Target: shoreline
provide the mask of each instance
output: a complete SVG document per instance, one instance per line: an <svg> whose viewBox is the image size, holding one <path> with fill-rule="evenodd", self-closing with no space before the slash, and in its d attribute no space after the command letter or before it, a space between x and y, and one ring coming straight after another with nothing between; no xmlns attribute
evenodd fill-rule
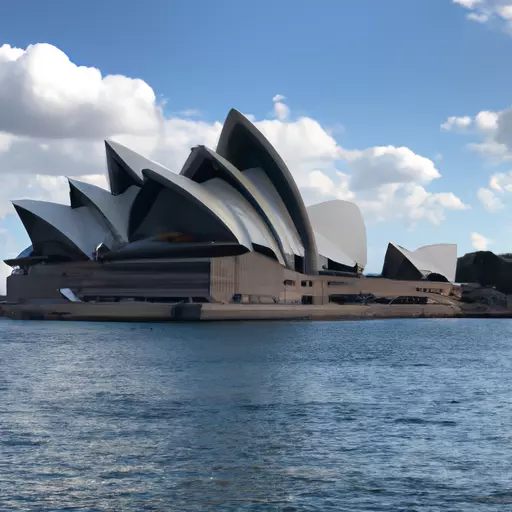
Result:
<svg viewBox="0 0 512 512"><path fill-rule="evenodd" d="M338 321L345 321L403 318L512 318L512 310L491 310L483 311L475 308L461 307L457 304L397 305L374 304L370 305L294 305L274 304L270 305L258 304L220 304L216 303L192 304L132 303L61 303L39 304L0 304L0 317L16 320L39 320L121 322L177 322L262 321L311 321L315 320Z"/></svg>

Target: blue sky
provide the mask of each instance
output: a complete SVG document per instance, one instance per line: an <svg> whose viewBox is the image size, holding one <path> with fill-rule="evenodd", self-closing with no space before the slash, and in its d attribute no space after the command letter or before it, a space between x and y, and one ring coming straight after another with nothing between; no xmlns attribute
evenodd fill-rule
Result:
<svg viewBox="0 0 512 512"><path fill-rule="evenodd" d="M432 161L441 177L421 184L430 193L453 193L466 208L443 210L444 220L434 223L425 218L413 223L390 215L378 222L371 210L363 210L368 227L369 271L379 271L387 241L392 240L411 248L427 243L457 242L460 254L473 250L471 232L490 239L489 248L498 252L512 250L508 242L510 230L507 191L489 188L489 181L495 173L508 173L506 133L498 136L506 156L490 157L489 152L471 150L467 145L491 139L495 134L475 129L441 129L448 116L474 116L482 111L506 114L511 102L510 86L512 70L507 64L512 48L512 38L502 8L512 1L481 0L480 10L484 3L490 18L483 23L466 18L470 14L484 15L468 0L376 0L300 2L290 0L247 2L228 0L213 2L205 0L135 2L130 0L74 2L53 0L51 4L10 2L3 6L0 21L1 43L22 49L36 43L49 43L64 52L74 64L100 69L102 75L121 75L144 80L165 103L164 112L167 118L179 117L183 111L194 109L200 113L193 121L209 123L222 120L232 106L261 120L273 118L273 97L280 93L291 112L285 121L290 123L303 116L317 121L344 149L361 151L376 147L404 147ZM9 214L0 221L0 234L8 227L10 251L24 243L19 225ZM498 197L501 207L489 212L476 193L485 187ZM342 159L325 172L334 180L336 171L352 173L351 162ZM12 173L14 169L0 168L0 173ZM9 128L0 124L0 132L9 133ZM0 70L0 106L2 79ZM48 173L35 168L34 173ZM19 185L13 192L21 193Z"/></svg>

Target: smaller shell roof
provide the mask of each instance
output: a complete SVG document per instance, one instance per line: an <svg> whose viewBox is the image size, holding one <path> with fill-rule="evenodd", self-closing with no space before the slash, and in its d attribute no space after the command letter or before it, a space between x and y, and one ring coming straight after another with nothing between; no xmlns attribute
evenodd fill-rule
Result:
<svg viewBox="0 0 512 512"><path fill-rule="evenodd" d="M70 191L71 207L76 208L83 205L75 200L77 199L72 192L73 187L86 197L92 203L108 222L119 238L124 242L128 242L128 226L130 209L136 196L140 189L139 187L132 185L124 192L118 195L114 195L107 191L101 188L91 184L68 178L70 186Z"/></svg>
<svg viewBox="0 0 512 512"><path fill-rule="evenodd" d="M348 201L340 200L332 200L309 206L307 210L317 238L319 254L337 261L329 255L323 253L330 247L331 252L335 247L340 255L344 254L352 262L351 266L357 264L364 269L367 262L367 250L366 227L361 212L356 204ZM329 242L329 246L323 241L319 240L319 235ZM346 264L339 260L338 263Z"/></svg>
<svg viewBox="0 0 512 512"><path fill-rule="evenodd" d="M18 200L12 202L16 209L23 209L38 218L44 221L59 232L73 245L81 251L86 257L91 259L97 245L105 240L107 234L104 227L95 218L91 211L88 207L82 207L73 209L66 205L58 204L49 202L32 200ZM31 240L36 233L31 232L30 226L25 225L27 232Z"/></svg>
<svg viewBox="0 0 512 512"><path fill-rule="evenodd" d="M457 262L457 246L454 244L435 244L420 247L414 251L410 251L397 244L390 242L391 245L406 257L417 270L425 277L433 273L444 276L450 282L455 282L455 274Z"/></svg>
<svg viewBox="0 0 512 512"><path fill-rule="evenodd" d="M319 255L329 259L339 264L349 267L354 267L356 264L356 262L346 254L334 243L325 237L320 233L315 231L315 236L318 249Z"/></svg>
<svg viewBox="0 0 512 512"><path fill-rule="evenodd" d="M143 180L142 178L141 169L138 164L137 154L124 146L114 141L106 140L105 145L109 182L112 194L117 195L123 193L132 185L141 185Z"/></svg>

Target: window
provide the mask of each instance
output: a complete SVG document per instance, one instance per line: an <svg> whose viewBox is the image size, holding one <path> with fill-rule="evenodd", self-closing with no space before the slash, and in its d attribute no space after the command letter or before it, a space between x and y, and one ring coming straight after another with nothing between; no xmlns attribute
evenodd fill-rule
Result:
<svg viewBox="0 0 512 512"><path fill-rule="evenodd" d="M294 280L288 280L288 279L284 281L285 286L295 286L295 284L296 284Z"/></svg>
<svg viewBox="0 0 512 512"><path fill-rule="evenodd" d="M301 286L304 287L311 287L313 286L313 282L310 280L305 280L301 281Z"/></svg>

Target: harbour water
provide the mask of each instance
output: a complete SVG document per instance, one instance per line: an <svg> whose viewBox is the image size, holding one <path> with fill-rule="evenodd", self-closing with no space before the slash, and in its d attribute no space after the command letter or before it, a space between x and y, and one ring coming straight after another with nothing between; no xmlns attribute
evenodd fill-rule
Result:
<svg viewBox="0 0 512 512"><path fill-rule="evenodd" d="M242 323L196 324L121 324L0 321L0 511L72 510L81 511L402 511L504 511L512 507L512 320L420 319L355 322Z"/></svg>

